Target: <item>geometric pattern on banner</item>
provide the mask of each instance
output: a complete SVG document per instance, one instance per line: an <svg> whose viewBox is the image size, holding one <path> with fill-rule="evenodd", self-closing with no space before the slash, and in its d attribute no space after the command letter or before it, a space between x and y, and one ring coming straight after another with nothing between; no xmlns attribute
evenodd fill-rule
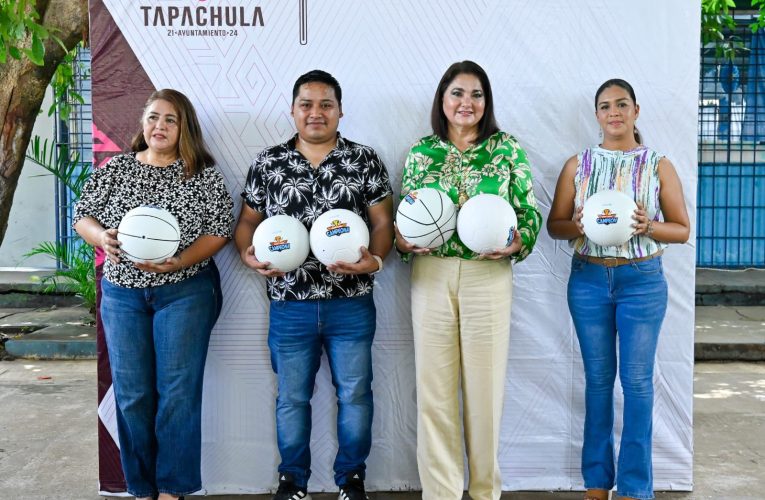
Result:
<svg viewBox="0 0 765 500"><path fill-rule="evenodd" d="M102 0L154 88L175 87L189 96L197 110L208 142L237 204L248 165L260 149L286 140L294 131L289 109L294 78L317 67L335 74L343 88L343 112L339 130L348 138L375 147L388 168L396 192L400 186L402 163L411 143L429 132L429 113L435 87L446 67L456 60L473 59L486 69L492 81L497 118L502 128L515 135L530 155L537 199L546 217L560 168L568 157L599 140L592 101L595 89L604 80L619 75L634 84L641 107L641 129L647 144L668 156L676 166L685 190L689 214L695 223L698 36L699 15L697 1L618 3L605 0L532 2L429 0L414 2L357 2L352 0L280 2L160 0ZM543 229L533 255L515 268L511 336L500 449L503 490L583 488L579 468L583 419L583 371L565 296L571 250L564 242L552 241ZM244 269L232 244L215 257L223 274L224 307L210 343L205 381L203 420L203 483L208 494L263 492L275 487L278 456L275 444L274 402L275 388L267 345L268 302L263 279ZM409 303L409 267L390 256L374 287L379 324L373 350L375 409L372 452L368 462L367 486L375 491L419 488L415 456L416 404L413 349ZM694 244L672 246L664 257L671 297L657 355L654 457L656 489L690 489L692 485L692 408ZM331 466L337 446L334 427L336 404L327 367L323 361L313 401L312 490L334 490ZM200 15L207 26L189 26Z"/></svg>
<svg viewBox="0 0 765 500"><path fill-rule="evenodd" d="M99 403L97 413L101 422L107 430L114 443L119 450L120 447L116 419L116 404L115 402L113 386L110 386L109 389L104 397Z"/></svg>

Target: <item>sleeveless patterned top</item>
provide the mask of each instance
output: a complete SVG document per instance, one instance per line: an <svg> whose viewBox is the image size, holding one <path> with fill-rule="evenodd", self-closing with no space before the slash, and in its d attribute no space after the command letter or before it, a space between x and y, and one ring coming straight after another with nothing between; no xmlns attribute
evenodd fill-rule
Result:
<svg viewBox="0 0 765 500"><path fill-rule="evenodd" d="M600 147L588 148L577 156L578 163L574 181L576 190L575 199L575 208L582 206L585 200L597 192L610 189L623 192L645 207L648 217L656 222L662 220L659 202L659 188L658 165L662 155L642 145L630 151L607 150ZM581 255L600 257L620 257L632 259L651 255L665 248L668 244L659 242L645 235L632 236L624 245L605 247L596 244L583 235L573 241L574 250Z"/></svg>

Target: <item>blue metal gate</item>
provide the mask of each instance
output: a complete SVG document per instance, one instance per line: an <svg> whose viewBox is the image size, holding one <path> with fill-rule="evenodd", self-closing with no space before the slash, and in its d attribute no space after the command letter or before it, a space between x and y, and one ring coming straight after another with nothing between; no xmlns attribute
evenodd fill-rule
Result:
<svg viewBox="0 0 765 500"><path fill-rule="evenodd" d="M76 153L79 158L79 164L78 171L73 174L78 175L79 170L91 170L93 158L92 151L92 102L90 68L90 49L86 47L80 47L72 64L72 68L74 75L74 85L73 90L82 98L82 102L70 96L66 97L69 107L69 116L63 116L60 112L60 108L56 110L55 121L57 154L62 154L70 157ZM72 228L75 195L62 181L58 179L56 193L56 240L61 243L67 245L78 239Z"/></svg>
<svg viewBox="0 0 765 500"><path fill-rule="evenodd" d="M725 268L765 267L765 31L753 35L746 26L751 20L745 16L737 18L742 23L735 32L745 47L732 62L716 57L714 48L702 48L700 84L697 236L697 266Z"/></svg>

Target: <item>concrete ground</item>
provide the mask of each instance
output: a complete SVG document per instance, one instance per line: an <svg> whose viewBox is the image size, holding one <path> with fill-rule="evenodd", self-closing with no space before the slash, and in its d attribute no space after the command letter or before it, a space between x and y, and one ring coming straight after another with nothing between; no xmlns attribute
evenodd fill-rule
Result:
<svg viewBox="0 0 765 500"><path fill-rule="evenodd" d="M765 306L714 305L710 306L697 306L695 308L695 327L694 352L696 361L765 361Z"/></svg>
<svg viewBox="0 0 765 500"><path fill-rule="evenodd" d="M20 360L0 362L0 500L58 499L63 500L95 500L101 497L97 494L96 381L96 361L33 361ZM765 498L765 363L722 363L702 362L695 366L694 413L695 454L694 467L695 487L693 492L657 493L659 499L683 500L722 499L740 500ZM503 495L502 499L525 500L578 500L583 496L578 492L512 492ZM412 500L420 497L418 493L379 493L369 494L372 500ZM241 496L214 496L215 500L270 500L268 495L245 495ZM336 494L314 495L314 500L335 500Z"/></svg>
<svg viewBox="0 0 765 500"><path fill-rule="evenodd" d="M765 305L765 269L747 269L737 270L697 268L695 285L696 295L696 305Z"/></svg>

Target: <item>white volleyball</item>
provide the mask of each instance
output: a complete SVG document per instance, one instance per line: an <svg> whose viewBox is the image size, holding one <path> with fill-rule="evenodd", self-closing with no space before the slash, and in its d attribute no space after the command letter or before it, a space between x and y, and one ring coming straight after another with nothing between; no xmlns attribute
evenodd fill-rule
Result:
<svg viewBox="0 0 765 500"><path fill-rule="evenodd" d="M119 225L117 238L120 242L122 255L134 262L140 262L161 263L175 254L180 244L180 228L177 220L171 213L164 209L152 206L140 206L129 211L124 215Z"/></svg>
<svg viewBox="0 0 765 500"><path fill-rule="evenodd" d="M397 208L396 223L399 231L405 240L419 247L426 248L438 248L450 238L456 229L457 223L457 212L456 207L451 200L444 192L431 188L423 188L409 192L403 199Z"/></svg>
<svg viewBox="0 0 765 500"><path fill-rule="evenodd" d="M269 217L260 223L254 232L252 242L256 257L259 261L270 262L269 269L277 269L284 272L289 272L298 268L306 259L310 251L309 236L308 231L300 220L290 216L282 214Z"/></svg>
<svg viewBox="0 0 765 500"><path fill-rule="evenodd" d="M460 240L471 250L478 253L486 253L502 249L511 244L517 224L517 217L515 211L507 200L495 194L483 193L469 199L459 210L457 222L457 230Z"/></svg>
<svg viewBox="0 0 765 500"><path fill-rule="evenodd" d="M582 222L586 236L593 242L601 246L616 246L621 245L628 241L634 231L632 215L637 206L633 199L621 191L611 190L604 190L596 193L588 198L583 205L583 213Z"/></svg>
<svg viewBox="0 0 765 500"><path fill-rule="evenodd" d="M361 257L360 246L368 247L369 241L369 231L365 222L360 216L350 210L342 209L332 209L319 216L314 222L310 231L310 247L315 257L325 265L330 265L340 261L355 263L359 261Z"/></svg>

